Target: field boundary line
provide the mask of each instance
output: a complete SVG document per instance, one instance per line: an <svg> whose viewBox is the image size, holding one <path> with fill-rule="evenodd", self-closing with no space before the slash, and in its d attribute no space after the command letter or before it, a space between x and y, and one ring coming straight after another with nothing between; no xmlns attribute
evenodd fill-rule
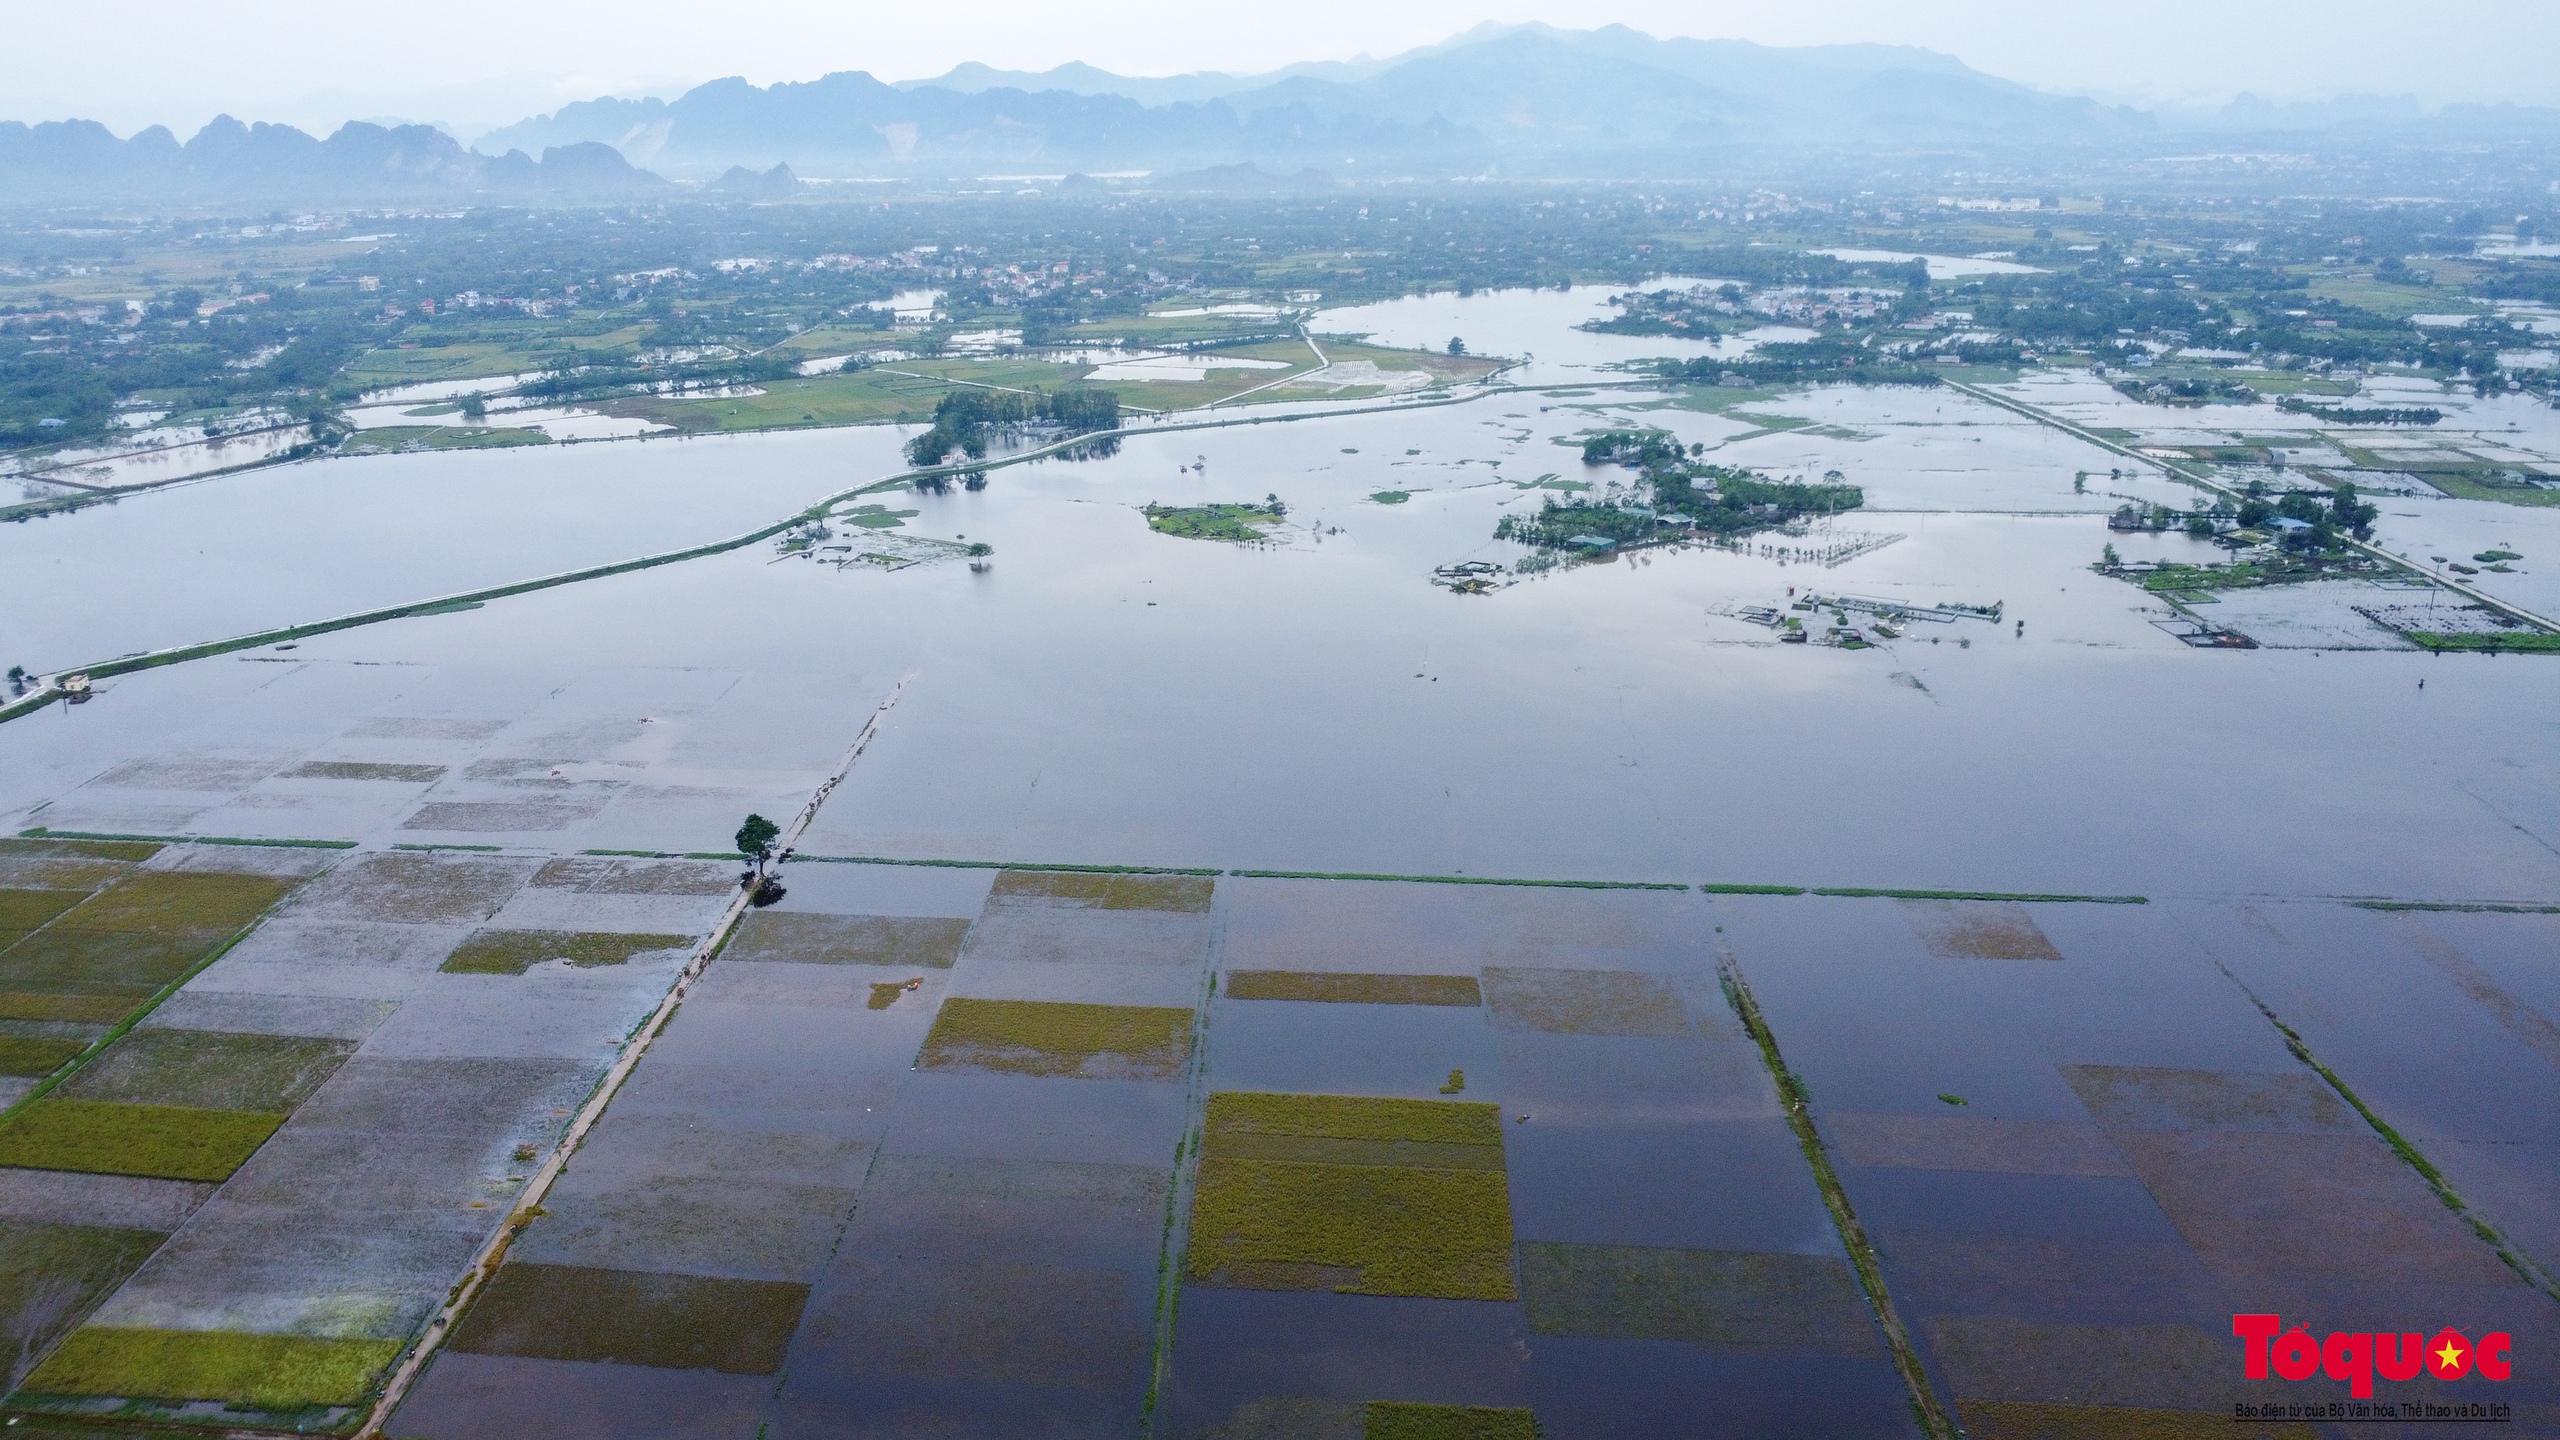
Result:
<svg viewBox="0 0 2560 1440"><path fill-rule="evenodd" d="M1891 1298L1879 1257L1867 1236L1832 1165L1812 1117L1803 1083L1785 1064L1777 1042L1730 947L1719 942L1718 975L1722 992L1759 1052L1789 1124L1795 1134L1907 1391L1913 1416L1931 1440L1958 1440L1962 1433L1943 1407Z"/></svg>
<svg viewBox="0 0 2560 1440"><path fill-rule="evenodd" d="M542 1213L541 1203L612 1101L751 906L756 887L743 884L655 1008L634 1030L552 1151L529 1180L505 1219L492 1231L445 1302L389 1376L363 1424L354 1432L357 1440L381 1440L384 1426L444 1342L449 1340L461 1316L495 1276L514 1240ZM817 788L774 843L774 854L784 854L814 819L820 807L863 754L914 674L910 672L891 687L831 774Z"/></svg>

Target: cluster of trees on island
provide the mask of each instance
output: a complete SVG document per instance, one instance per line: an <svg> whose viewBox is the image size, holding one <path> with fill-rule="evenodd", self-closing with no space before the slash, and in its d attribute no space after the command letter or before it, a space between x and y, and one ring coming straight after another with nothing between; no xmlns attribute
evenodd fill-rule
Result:
<svg viewBox="0 0 2560 1440"><path fill-rule="evenodd" d="M1844 335L1799 342L1776 342L1762 345L1745 355L1728 358L1704 356L1684 361L1667 359L1655 363L1657 372L1665 379L1701 384L1731 383L1759 387L1814 383L1843 383L1877 385L1935 385L1940 375L1926 366L1878 350L1873 343ZM2017 363L2015 347L2002 347L1999 356L1985 355L1980 363Z"/></svg>
<svg viewBox="0 0 2560 1440"><path fill-rule="evenodd" d="M1042 427L1070 436L1118 430L1121 418L1117 392L1108 390L1016 391L960 389L944 396L936 405L933 426L907 444L907 459L918 468L942 465L955 450L974 460L985 458L992 438Z"/></svg>
<svg viewBox="0 0 2560 1440"><path fill-rule="evenodd" d="M1676 438L1660 430L1612 430L1588 437L1583 451L1586 465L1622 465L1639 472L1633 491L1546 499L1536 514L1503 516L1494 536L1548 551L1602 553L1704 537L1729 540L1784 526L1809 516L1837 514L1863 505L1863 492L1832 470L1818 483L1771 480L1744 468L1705 464L1695 459L1704 447L1683 447Z"/></svg>

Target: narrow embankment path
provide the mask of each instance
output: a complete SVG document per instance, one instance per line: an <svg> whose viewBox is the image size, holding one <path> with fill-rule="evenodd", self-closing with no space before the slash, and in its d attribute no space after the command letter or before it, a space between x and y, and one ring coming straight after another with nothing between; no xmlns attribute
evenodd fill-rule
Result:
<svg viewBox="0 0 2560 1440"><path fill-rule="evenodd" d="M572 1156L671 1019L723 943L751 908L754 888L743 884L651 1014L630 1034L619 1055L519 1195L513 1209L489 1237L411 1351L392 1372L358 1436L358 1440L378 1440L388 1419L454 1328L455 1323L498 1270L510 1245L541 1212L542 1203ZM790 853L830 795L863 754L911 679L912 673L895 682L834 768L773 842L775 855Z"/></svg>

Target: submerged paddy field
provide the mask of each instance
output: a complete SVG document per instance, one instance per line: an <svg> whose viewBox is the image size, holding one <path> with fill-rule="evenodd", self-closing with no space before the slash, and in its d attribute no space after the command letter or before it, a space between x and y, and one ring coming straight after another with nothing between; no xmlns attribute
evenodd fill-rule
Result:
<svg viewBox="0 0 2560 1440"><path fill-rule="evenodd" d="M2243 1381L2228 1315L2263 1308L2327 1328L2505 1326L2518 1379L2413 1382L2429 1399L2501 1398L2520 1434L2554 1429L2553 1339L2551 932L2559 787L2542 659L2348 646L2357 606L2431 603L2373 581L2286 621L2312 645L2208 652L2165 632L2170 602L2091 571L2120 504L2187 504L2191 487L2034 418L1941 388L1709 396L1601 368L1616 351L1518 389L1435 407L1126 438L1114 457L994 469L986 487L887 496L914 535L992 547L989 565L836 570L745 550L100 680L95 698L0 725L0 854L0 1059L0 1304L25 1423L350 1431L431 1338L385 1434L1912 1435L2295 1434L2229 1420L2241 1400L2344 1398L2344 1384ZM249 523L171 493L50 520L66 585L13 562L4 583L42 642L91 658L438 593L754 525L896 472L892 435L848 433L376 458L384 477ZM1659 426L1713 464L1858 485L1865 507L1788 532L1523 572L1495 524L1551 494L1608 494L1589 434ZM2539 542L2474 501L2406 499L2378 525L2386 549L2525 556L2498 585L2538 584ZM781 899L727 927L740 816L798 814L872 720L869 747L795 840ZM1149 526L1148 504L1204 508L1262 494L1287 505L1261 545L1203 545ZM647 1016L679 1001L574 1151L558 1148ZM1872 633L1866 648L1787 644L1754 610ZM2112 535L2127 560L2223 561L2200 540ZM1485 594L1432 583L1461 561L1503 573ZM445 1303L503 1233L469 1306ZM613 498L600 454L640 465Z"/></svg>

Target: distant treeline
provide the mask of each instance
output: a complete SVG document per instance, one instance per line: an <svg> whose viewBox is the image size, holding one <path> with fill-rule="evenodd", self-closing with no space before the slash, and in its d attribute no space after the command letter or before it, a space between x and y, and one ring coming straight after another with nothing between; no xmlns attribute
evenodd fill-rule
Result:
<svg viewBox="0 0 2560 1440"><path fill-rule="evenodd" d="M2323 405L2287 396L2277 402L2280 409L2340 425L2410 425L2433 426L2442 420L2443 412L2433 407L2347 407Z"/></svg>
<svg viewBox="0 0 2560 1440"><path fill-rule="evenodd" d="M1698 357L1687 361L1665 360L1658 363L1658 370L1665 378L1707 384L1719 383L1728 374L1756 387L1795 383L1830 383L1935 385L1940 377L1928 367L1883 355L1843 338L1765 344L1746 356L1732 358ZM2015 347L1982 347L2002 351L1997 359L1987 355L1984 363L2016 363Z"/></svg>
<svg viewBox="0 0 2560 1440"><path fill-rule="evenodd" d="M988 450L990 433L1018 429L1035 424L1054 426L1073 436L1119 429L1120 409L1116 391L1084 390L1025 392L964 389L950 393L937 402L933 427L907 444L907 458L918 467L939 466L956 449L974 460L984 458Z"/></svg>

